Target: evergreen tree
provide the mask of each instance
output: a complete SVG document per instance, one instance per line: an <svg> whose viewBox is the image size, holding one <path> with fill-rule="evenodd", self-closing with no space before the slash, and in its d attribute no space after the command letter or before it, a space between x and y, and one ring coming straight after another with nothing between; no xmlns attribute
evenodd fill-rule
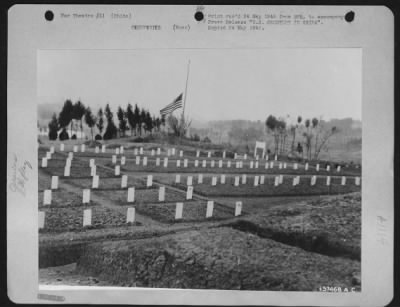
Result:
<svg viewBox="0 0 400 307"><path fill-rule="evenodd" d="M117 129L114 123L113 118L113 114L110 108L109 104L107 104L104 111L107 122L107 125L105 133L103 138L106 140L107 139L117 138L116 137L117 133Z"/></svg>
<svg viewBox="0 0 400 307"><path fill-rule="evenodd" d="M90 127L91 130L92 140L94 139L93 132L93 127L95 126L96 120L96 119L92 113L90 107L87 107L85 113L85 121L88 127Z"/></svg>
<svg viewBox="0 0 400 307"><path fill-rule="evenodd" d="M130 127L131 133L132 136L133 129L134 131L136 128L135 116L133 111L132 109L132 105L130 104L128 104L126 114L127 119Z"/></svg>
<svg viewBox="0 0 400 307"><path fill-rule="evenodd" d="M82 138L83 127L82 123L82 119L85 113L86 109L83 103L79 100L73 105L73 119L79 121L80 125L81 135Z"/></svg>
<svg viewBox="0 0 400 307"><path fill-rule="evenodd" d="M100 108L97 114L97 121L96 125L99 131L100 136L101 135L103 131L104 127L104 117L102 108Z"/></svg>
<svg viewBox="0 0 400 307"><path fill-rule="evenodd" d="M122 136L125 136L125 132L127 129L127 124L126 115L122 108L119 106L118 108L117 115L119 122L119 128Z"/></svg>
<svg viewBox="0 0 400 307"><path fill-rule="evenodd" d="M144 128L145 128L146 122L146 112L142 107L142 110L140 112L139 129L139 134L141 135L142 126Z"/></svg>
<svg viewBox="0 0 400 307"><path fill-rule="evenodd" d="M135 124L136 131L135 135L137 134L137 130L140 130L141 128L140 116L140 112L139 108L136 103L135 105L134 114L133 122L134 120Z"/></svg>
<svg viewBox="0 0 400 307"><path fill-rule="evenodd" d="M56 114L54 113L51 120L48 125L49 129L49 135L48 135L50 140L56 140L58 136L58 132L59 126Z"/></svg>
<svg viewBox="0 0 400 307"><path fill-rule="evenodd" d="M58 122L60 127L65 128L71 123L70 132L71 136L72 134L72 126L73 108L73 104L71 100L67 99L64 103L63 107L60 113L59 114Z"/></svg>

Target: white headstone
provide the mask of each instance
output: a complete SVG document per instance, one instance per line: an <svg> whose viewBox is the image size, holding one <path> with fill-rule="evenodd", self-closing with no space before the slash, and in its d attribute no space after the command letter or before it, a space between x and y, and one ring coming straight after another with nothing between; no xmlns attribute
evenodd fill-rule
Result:
<svg viewBox="0 0 400 307"><path fill-rule="evenodd" d="M134 187L130 187L129 189L128 187L128 194L127 199L128 203L131 203L135 201L135 189Z"/></svg>
<svg viewBox="0 0 400 307"><path fill-rule="evenodd" d="M134 154L135 156L138 155L138 149L136 148L134 148Z"/></svg>
<svg viewBox="0 0 400 307"><path fill-rule="evenodd" d="M346 183L346 177L344 176L342 176L341 181L341 185L345 185Z"/></svg>
<svg viewBox="0 0 400 307"><path fill-rule="evenodd" d="M296 170L298 169L298 163L294 163L293 165L293 169Z"/></svg>
<svg viewBox="0 0 400 307"><path fill-rule="evenodd" d="M97 189L99 186L99 177L100 176L96 175L94 177L93 175L92 183L92 187L93 189Z"/></svg>
<svg viewBox="0 0 400 307"><path fill-rule="evenodd" d="M225 159L226 157L226 151L223 151L223 155L222 158Z"/></svg>
<svg viewBox="0 0 400 307"><path fill-rule="evenodd" d="M234 153L234 159L237 159L237 153Z"/></svg>
<svg viewBox="0 0 400 307"><path fill-rule="evenodd" d="M283 175L279 175L279 184L282 184L283 182Z"/></svg>
<svg viewBox="0 0 400 307"><path fill-rule="evenodd" d="M330 165L327 165L326 170L329 171L330 171Z"/></svg>
<svg viewBox="0 0 400 307"><path fill-rule="evenodd" d="M163 165L165 168L168 167L168 159L166 156L164 159Z"/></svg>
<svg viewBox="0 0 400 307"><path fill-rule="evenodd" d="M140 151L139 149L140 155L143 155L143 147L140 147Z"/></svg>
<svg viewBox="0 0 400 307"><path fill-rule="evenodd" d="M136 156L135 161L136 165L139 165L140 163L140 156Z"/></svg>
<svg viewBox="0 0 400 307"><path fill-rule="evenodd" d="M90 159L89 162L89 166L91 167L95 165L95 159Z"/></svg>
<svg viewBox="0 0 400 307"><path fill-rule="evenodd" d="M276 154L275 156L275 161L279 160L278 159L278 156Z"/></svg>
<svg viewBox="0 0 400 307"><path fill-rule="evenodd" d="M240 166L240 162L238 160L236 163L236 168L239 168Z"/></svg>
<svg viewBox="0 0 400 307"><path fill-rule="evenodd" d="M46 205L50 205L52 200L52 191L50 190L44 190L44 197L43 204Z"/></svg>
<svg viewBox="0 0 400 307"><path fill-rule="evenodd" d="M176 153L176 149L174 148L172 148L172 155L175 155Z"/></svg>
<svg viewBox="0 0 400 307"><path fill-rule="evenodd" d="M242 184L246 184L247 178L246 174L243 174L242 177Z"/></svg>
<svg viewBox="0 0 400 307"><path fill-rule="evenodd" d="M51 159L51 152L46 152L46 159Z"/></svg>
<svg viewBox="0 0 400 307"><path fill-rule="evenodd" d="M200 174L198 176L198 184L202 184L203 182L203 176L204 175Z"/></svg>
<svg viewBox="0 0 400 307"><path fill-rule="evenodd" d="M255 167L257 170L259 166L259 162L257 160L255 163Z"/></svg>
<svg viewBox="0 0 400 307"><path fill-rule="evenodd" d="M71 167L72 161L70 158L67 158L66 161L66 165L64 166L68 167Z"/></svg>
<svg viewBox="0 0 400 307"><path fill-rule="evenodd" d="M96 165L93 165L91 168L91 176L95 176L96 174L96 169L97 169Z"/></svg>
<svg viewBox="0 0 400 307"><path fill-rule="evenodd" d="M116 165L115 168L115 176L119 176L120 174L120 165Z"/></svg>
<svg viewBox="0 0 400 307"><path fill-rule="evenodd" d="M294 177L293 180L293 185L292 183L293 186L297 185L297 177Z"/></svg>
<svg viewBox="0 0 400 307"><path fill-rule="evenodd" d="M128 179L127 175L122 175L121 182L121 188L125 188L127 187L127 183Z"/></svg>
<svg viewBox="0 0 400 307"><path fill-rule="evenodd" d="M194 164L196 168L197 166L198 168L199 163L198 159L197 161L196 159Z"/></svg>
<svg viewBox="0 0 400 307"><path fill-rule="evenodd" d="M161 153L161 149L159 148L157 148L157 155L160 155Z"/></svg>
<svg viewBox="0 0 400 307"><path fill-rule="evenodd" d="M171 149L168 149L167 152L167 156L171 156Z"/></svg>
<svg viewBox="0 0 400 307"><path fill-rule="evenodd" d="M124 152L124 147L122 146L120 146L120 154L123 154Z"/></svg>
<svg viewBox="0 0 400 307"><path fill-rule="evenodd" d="M39 219L38 224L40 225L38 225L39 227L37 228L42 229L43 229L45 225L45 212L43 211L39 211L39 216L38 214Z"/></svg>
<svg viewBox="0 0 400 307"><path fill-rule="evenodd" d="M181 177L181 175L180 174L176 174L175 184L176 183L180 183Z"/></svg>
<svg viewBox="0 0 400 307"><path fill-rule="evenodd" d="M215 161L213 160L211 160L211 167L213 168L215 165Z"/></svg>
<svg viewBox="0 0 400 307"><path fill-rule="evenodd" d="M214 186L216 186L217 182L217 177L213 176L212 179L211 185Z"/></svg>
<svg viewBox="0 0 400 307"><path fill-rule="evenodd" d="M64 151L65 147L65 146L62 142L60 145L60 151Z"/></svg>
<svg viewBox="0 0 400 307"><path fill-rule="evenodd" d="M359 186L360 184L360 177L355 177L355 185Z"/></svg>
<svg viewBox="0 0 400 307"><path fill-rule="evenodd" d="M83 216L83 227L88 226L92 225L91 224L92 214L92 210L90 209L86 209L85 211L84 209Z"/></svg>
<svg viewBox="0 0 400 307"><path fill-rule="evenodd" d="M163 186L159 188L159 194L158 198L159 202L161 202L165 201L165 187Z"/></svg>
<svg viewBox="0 0 400 307"><path fill-rule="evenodd" d="M184 151L180 150L179 155L181 157L183 157L183 152Z"/></svg>
<svg viewBox="0 0 400 307"><path fill-rule="evenodd" d="M152 175L148 175L147 177L147 181L146 185L147 187L151 187L152 185L153 176Z"/></svg>
<svg viewBox="0 0 400 307"><path fill-rule="evenodd" d="M51 187L52 191L54 189L58 189L58 176L52 176L51 179Z"/></svg>
<svg viewBox="0 0 400 307"><path fill-rule="evenodd" d="M125 165L126 163L126 157L125 156L121 156L121 165Z"/></svg>
<svg viewBox="0 0 400 307"><path fill-rule="evenodd" d="M265 182L265 175L261 175L260 178L260 184L264 184Z"/></svg>
<svg viewBox="0 0 400 307"><path fill-rule="evenodd" d="M144 157L143 158L143 166L147 166L147 156L146 156Z"/></svg>
<svg viewBox="0 0 400 307"><path fill-rule="evenodd" d="M337 168L337 172L340 172L341 168L340 164Z"/></svg>
<svg viewBox="0 0 400 307"><path fill-rule="evenodd" d="M316 171L319 171L320 165L318 163L316 166Z"/></svg>
<svg viewBox="0 0 400 307"><path fill-rule="evenodd" d="M118 148L115 149L115 154L118 155L120 154L120 149Z"/></svg>
<svg viewBox="0 0 400 307"><path fill-rule="evenodd" d="M226 182L226 178L225 174L222 174L221 177L221 184L225 184Z"/></svg>
<svg viewBox="0 0 400 307"><path fill-rule="evenodd" d="M258 186L259 184L259 176L255 176L254 179L254 186Z"/></svg>
<svg viewBox="0 0 400 307"><path fill-rule="evenodd" d="M275 177L274 186L278 186L279 184L279 176L277 176Z"/></svg>
<svg viewBox="0 0 400 307"><path fill-rule="evenodd" d="M211 152L208 152L208 158L211 158Z"/></svg>
<svg viewBox="0 0 400 307"><path fill-rule="evenodd" d="M81 144L81 152L85 152L85 144Z"/></svg>
<svg viewBox="0 0 400 307"><path fill-rule="evenodd" d="M252 161L250 161L250 168L251 170L254 166L254 162Z"/></svg>
<svg viewBox="0 0 400 307"><path fill-rule="evenodd" d="M214 203L214 201L207 201L207 207L206 214L206 218L212 217L213 213Z"/></svg>
<svg viewBox="0 0 400 307"><path fill-rule="evenodd" d="M268 169L269 167L269 162L266 162L265 165L265 169Z"/></svg>
<svg viewBox="0 0 400 307"><path fill-rule="evenodd" d="M265 158L267 162L269 159L269 155L267 154Z"/></svg>
<svg viewBox="0 0 400 307"><path fill-rule="evenodd" d="M188 176L187 179L187 186L192 186L193 184L193 177L192 176Z"/></svg>
<svg viewBox="0 0 400 307"><path fill-rule="evenodd" d="M127 208L127 218L126 222L129 223L134 223L135 221L135 208L130 207L132 208Z"/></svg>
<svg viewBox="0 0 400 307"><path fill-rule="evenodd" d="M154 156L155 154L155 152L153 148L151 151L151 156Z"/></svg>
<svg viewBox="0 0 400 307"><path fill-rule="evenodd" d="M274 162L272 160L270 163L270 168L274 168Z"/></svg>
<svg viewBox="0 0 400 307"><path fill-rule="evenodd" d="M282 163L279 163L279 164L278 168L281 169L282 169Z"/></svg>
<svg viewBox="0 0 400 307"><path fill-rule="evenodd" d="M247 160L247 154L244 154L244 159Z"/></svg>
<svg viewBox="0 0 400 307"><path fill-rule="evenodd" d="M116 155L112 155L112 163L115 164L116 164L117 160Z"/></svg>
<svg viewBox="0 0 400 307"><path fill-rule="evenodd" d="M237 216L241 215L242 207L242 203L241 201L237 201L235 204L235 216Z"/></svg>
<svg viewBox="0 0 400 307"><path fill-rule="evenodd" d="M47 158L42 158L42 167L47 167L48 162L47 164Z"/></svg>
<svg viewBox="0 0 400 307"><path fill-rule="evenodd" d="M103 144L101 149L102 153L105 153L106 149L106 146L104 145Z"/></svg>
<svg viewBox="0 0 400 307"><path fill-rule="evenodd" d="M68 159L72 160L73 158L73 152L69 152L68 155Z"/></svg>
<svg viewBox="0 0 400 307"><path fill-rule="evenodd" d="M286 169L287 167L287 163L285 161L283 164L283 168Z"/></svg>
<svg viewBox="0 0 400 307"><path fill-rule="evenodd" d="M193 195L193 186L188 186L187 188L186 199L188 200L192 199Z"/></svg>
<svg viewBox="0 0 400 307"><path fill-rule="evenodd" d="M83 197L82 202L83 204L91 202L90 201L90 189L84 189L83 192Z"/></svg>
<svg viewBox="0 0 400 307"><path fill-rule="evenodd" d="M222 168L223 164L223 161L221 160L219 160L218 164L219 168Z"/></svg>
<svg viewBox="0 0 400 307"><path fill-rule="evenodd" d="M231 166L231 161L228 161L227 163L227 167L230 168Z"/></svg>
<svg viewBox="0 0 400 307"><path fill-rule="evenodd" d="M329 176L327 176L326 181L326 185L329 186L331 182L331 177Z"/></svg>
<svg viewBox="0 0 400 307"><path fill-rule="evenodd" d="M203 160L202 163L202 167L205 168L206 166L206 160Z"/></svg>
<svg viewBox="0 0 400 307"><path fill-rule="evenodd" d="M159 166L160 164L160 159L158 156L156 159L156 166Z"/></svg>
<svg viewBox="0 0 400 307"><path fill-rule="evenodd" d="M177 203L176 204L175 219L180 219L182 218L183 208L183 203L181 202Z"/></svg>
<svg viewBox="0 0 400 307"><path fill-rule="evenodd" d="M200 151L198 149L196 152L196 157L200 157Z"/></svg>
<svg viewBox="0 0 400 307"><path fill-rule="evenodd" d="M305 165L305 170L307 171L309 167L308 161Z"/></svg>
<svg viewBox="0 0 400 307"><path fill-rule="evenodd" d="M79 146L75 145L73 147L73 152L78 152L78 147Z"/></svg>
<svg viewBox="0 0 400 307"><path fill-rule="evenodd" d="M180 167L180 162L182 161L178 160L176 162L176 167Z"/></svg>
<svg viewBox="0 0 400 307"><path fill-rule="evenodd" d="M98 154L99 152L99 148L97 145L95 148L95 153Z"/></svg>
<svg viewBox="0 0 400 307"><path fill-rule="evenodd" d="M184 166L185 168L188 167L188 159L184 159Z"/></svg>
<svg viewBox="0 0 400 307"><path fill-rule="evenodd" d="M240 178L239 176L235 176L234 186L239 186L239 182Z"/></svg>
<svg viewBox="0 0 400 307"><path fill-rule="evenodd" d="M70 175L70 167L68 166L67 165L64 169L64 175L65 177L69 177Z"/></svg>
<svg viewBox="0 0 400 307"><path fill-rule="evenodd" d="M316 184L316 177L314 174L311 178L311 184L312 186Z"/></svg>

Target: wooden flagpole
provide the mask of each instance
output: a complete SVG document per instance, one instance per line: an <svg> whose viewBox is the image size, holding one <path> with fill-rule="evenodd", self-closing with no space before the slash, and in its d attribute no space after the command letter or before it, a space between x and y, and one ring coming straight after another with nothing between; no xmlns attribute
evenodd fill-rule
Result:
<svg viewBox="0 0 400 307"><path fill-rule="evenodd" d="M185 113L186 100L187 94L187 89L189 76L190 66L190 60L188 61L187 76L185 90L184 97L183 112L183 117Z"/></svg>

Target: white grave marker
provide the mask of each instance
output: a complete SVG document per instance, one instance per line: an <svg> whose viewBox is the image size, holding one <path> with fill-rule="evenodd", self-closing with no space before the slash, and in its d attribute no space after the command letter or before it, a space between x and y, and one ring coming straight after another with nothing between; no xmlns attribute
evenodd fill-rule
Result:
<svg viewBox="0 0 400 307"><path fill-rule="evenodd" d="M285 170L287 168L287 164L288 163L284 162L283 167Z"/></svg>
<svg viewBox="0 0 400 307"><path fill-rule="evenodd" d="M136 165L139 165L140 163L140 156L136 156L135 161Z"/></svg>
<svg viewBox="0 0 400 307"><path fill-rule="evenodd" d="M240 166L240 164L238 160L236 163L236 168L239 168Z"/></svg>
<svg viewBox="0 0 400 307"><path fill-rule="evenodd" d="M255 167L257 170L259 166L259 162L257 160L255 163Z"/></svg>
<svg viewBox="0 0 400 307"><path fill-rule="evenodd" d="M355 185L359 186L360 184L360 177L355 177Z"/></svg>
<svg viewBox="0 0 400 307"><path fill-rule="evenodd" d="M127 183L128 179L127 175L122 175L121 182L121 188L125 188L127 187Z"/></svg>
<svg viewBox="0 0 400 307"><path fill-rule="evenodd" d="M200 157L200 151L198 149L196 152L196 157Z"/></svg>
<svg viewBox="0 0 400 307"><path fill-rule="evenodd" d="M51 159L51 152L46 152L46 159Z"/></svg>
<svg viewBox="0 0 400 307"><path fill-rule="evenodd" d="M206 160L203 160L202 163L202 167L205 168L206 166Z"/></svg>
<svg viewBox="0 0 400 307"><path fill-rule="evenodd" d="M52 200L52 191L50 190L44 190L44 197L43 204L46 205L50 205Z"/></svg>
<svg viewBox="0 0 400 307"><path fill-rule="evenodd" d="M221 184L225 184L226 182L226 177L223 173L221 176Z"/></svg>
<svg viewBox="0 0 400 307"><path fill-rule="evenodd" d="M147 177L147 181L146 185L147 187L151 187L152 185L153 176L152 175L148 175Z"/></svg>
<svg viewBox="0 0 400 307"><path fill-rule="evenodd" d="M198 176L198 184L202 184L203 182L203 176L204 175L200 174Z"/></svg>
<svg viewBox="0 0 400 307"><path fill-rule="evenodd" d="M246 174L243 174L242 177L242 184L246 184L247 177Z"/></svg>
<svg viewBox="0 0 400 307"><path fill-rule="evenodd" d="M279 176L277 176L275 177L274 186L278 186L279 184Z"/></svg>
<svg viewBox="0 0 400 307"><path fill-rule="evenodd" d="M165 187L163 186L159 188L159 194L158 198L159 202L161 202L165 201Z"/></svg>
<svg viewBox="0 0 400 307"><path fill-rule="evenodd" d="M181 157L183 157L183 152L184 151L180 150L179 155Z"/></svg>
<svg viewBox="0 0 400 307"><path fill-rule="evenodd" d="M177 203L176 204L175 219L180 219L182 218L183 208L183 203L181 202Z"/></svg>
<svg viewBox="0 0 400 307"><path fill-rule="evenodd" d="M123 154L124 152L124 147L122 146L120 146L120 154Z"/></svg>
<svg viewBox="0 0 400 307"><path fill-rule="evenodd" d="M193 177L192 176L188 176L187 179L187 186L192 186L193 184Z"/></svg>
<svg viewBox="0 0 400 307"><path fill-rule="evenodd" d="M158 156L156 159L156 166L159 166L160 164L160 159Z"/></svg>
<svg viewBox="0 0 400 307"><path fill-rule="evenodd" d="M223 151L223 155L222 158L225 159L226 157L226 151Z"/></svg>
<svg viewBox="0 0 400 307"><path fill-rule="evenodd" d="M93 176L92 183L92 189L97 189L99 186L99 177L100 176L97 175Z"/></svg>
<svg viewBox="0 0 400 307"><path fill-rule="evenodd" d="M157 148L157 155L160 155L161 153L161 152L160 148Z"/></svg>
<svg viewBox="0 0 400 307"><path fill-rule="evenodd" d="M329 186L331 182L331 177L329 176L327 176L326 181L326 185Z"/></svg>
<svg viewBox="0 0 400 307"><path fill-rule="evenodd" d="M106 149L106 146L104 145L102 145L102 150L101 148L102 153L105 153Z"/></svg>
<svg viewBox="0 0 400 307"><path fill-rule="evenodd" d="M265 175L261 175L260 178L260 184L264 184L265 182Z"/></svg>
<svg viewBox="0 0 400 307"><path fill-rule="evenodd" d="M239 186L239 182L240 178L239 176L235 176L234 186Z"/></svg>
<svg viewBox="0 0 400 307"><path fill-rule="evenodd" d="M241 215L242 207L242 203L241 201L237 201L235 204L235 216L237 216Z"/></svg>
<svg viewBox="0 0 400 307"><path fill-rule="evenodd" d="M219 165L218 163L219 168L222 168L223 164L223 161L221 160L219 160Z"/></svg>
<svg viewBox="0 0 400 307"><path fill-rule="evenodd" d="M97 145L95 148L95 153L98 154L99 152L99 148Z"/></svg>
<svg viewBox="0 0 400 307"><path fill-rule="evenodd" d="M214 201L207 201L207 207L206 214L206 218L212 217L213 213L214 203Z"/></svg>
<svg viewBox="0 0 400 307"><path fill-rule="evenodd" d="M39 219L38 223L39 229L43 229L45 225L45 212L43 211L39 211Z"/></svg>
<svg viewBox="0 0 400 307"><path fill-rule="evenodd" d="M116 165L115 168L115 176L119 176L120 174L120 165Z"/></svg>
<svg viewBox="0 0 400 307"><path fill-rule="evenodd" d="M274 162L271 161L270 164L270 168L274 168Z"/></svg>
<svg viewBox="0 0 400 307"><path fill-rule="evenodd" d="M265 169L268 169L269 167L269 162L266 162L265 165Z"/></svg>
<svg viewBox="0 0 400 307"><path fill-rule="evenodd" d="M314 174L311 178L311 184L312 186L316 184L316 177Z"/></svg>
<svg viewBox="0 0 400 307"><path fill-rule="evenodd" d="M112 163L115 164L116 164L117 160L116 155L112 155Z"/></svg>
<svg viewBox="0 0 400 307"><path fill-rule="evenodd" d="M298 163L294 163L293 165L293 169L296 170L298 169Z"/></svg>
<svg viewBox="0 0 400 307"><path fill-rule="evenodd" d="M143 158L143 166L147 166L147 156L146 156L144 157Z"/></svg>
<svg viewBox="0 0 400 307"><path fill-rule="evenodd" d="M227 163L227 167L230 168L231 166L231 161L228 161Z"/></svg>
<svg viewBox="0 0 400 307"><path fill-rule="evenodd" d="M305 165L305 170L307 171L309 167L308 161Z"/></svg>
<svg viewBox="0 0 400 307"><path fill-rule="evenodd" d="M181 162L182 161L178 160L176 162L176 167L180 167Z"/></svg>
<svg viewBox="0 0 400 307"><path fill-rule="evenodd" d="M163 165L166 169L168 166L168 159L166 156L164 159Z"/></svg>
<svg viewBox="0 0 400 307"><path fill-rule="evenodd" d="M340 164L337 168L337 172L340 172L341 168Z"/></svg>
<svg viewBox="0 0 400 307"><path fill-rule="evenodd" d="M52 155L55 151L55 150L54 146L51 146L50 148L50 152Z"/></svg>
<svg viewBox="0 0 400 307"><path fill-rule="evenodd" d="M330 169L330 165L327 165L326 169L329 173Z"/></svg>
<svg viewBox="0 0 400 307"><path fill-rule="evenodd" d="M91 176L95 176L96 174L96 169L97 169L96 165L93 165L91 168Z"/></svg>
<svg viewBox="0 0 400 307"><path fill-rule="evenodd" d="M126 222L129 223L134 223L135 221L135 208L131 208L133 207L127 209L127 218Z"/></svg>
<svg viewBox="0 0 400 307"><path fill-rule="evenodd" d="M341 181L341 185L345 185L346 183L346 177L344 176L342 176Z"/></svg>
<svg viewBox="0 0 400 307"><path fill-rule="evenodd" d="M176 153L176 149L174 148L172 148L172 155L175 155Z"/></svg>
<svg viewBox="0 0 400 307"><path fill-rule="evenodd" d="M175 184L176 183L180 183L181 179L181 175L180 174L176 174Z"/></svg>
<svg viewBox="0 0 400 307"><path fill-rule="evenodd" d="M138 155L138 149L136 148L134 148L134 154L135 156Z"/></svg>
<svg viewBox="0 0 400 307"><path fill-rule="evenodd" d="M208 158L211 158L211 152L208 152Z"/></svg>
<svg viewBox="0 0 400 307"><path fill-rule="evenodd" d="M65 147L65 146L62 142L60 145L60 151L64 151Z"/></svg>
<svg viewBox="0 0 400 307"><path fill-rule="evenodd" d="M81 152L85 152L85 144L81 144Z"/></svg>
<svg viewBox="0 0 400 307"><path fill-rule="evenodd" d="M52 191L54 189L58 189L58 176L52 176L51 179L51 187Z"/></svg>
<svg viewBox="0 0 400 307"><path fill-rule="evenodd" d="M188 159L184 159L184 167L187 168L188 166Z"/></svg>
<svg viewBox="0 0 400 307"><path fill-rule="evenodd" d="M121 158L121 165L125 165L126 163L126 158L127 157L123 156Z"/></svg>
<svg viewBox="0 0 400 307"><path fill-rule="evenodd" d="M196 168L197 166L198 168L199 163L198 159L197 161L196 159L194 164Z"/></svg>
<svg viewBox="0 0 400 307"><path fill-rule="evenodd" d="M115 154L118 155L120 154L120 152L119 148L116 148L115 150Z"/></svg>
<svg viewBox="0 0 400 307"><path fill-rule="evenodd" d="M143 155L143 147L140 147L140 151L139 149L140 155Z"/></svg>
<svg viewBox="0 0 400 307"><path fill-rule="evenodd" d="M283 182L283 175L279 175L279 184L282 184Z"/></svg>
<svg viewBox="0 0 400 307"><path fill-rule="evenodd" d="M316 171L319 171L320 165L318 163L316 166Z"/></svg>
<svg viewBox="0 0 400 307"><path fill-rule="evenodd" d="M73 152L78 152L78 147L79 146L75 145L73 147Z"/></svg>
<svg viewBox="0 0 400 307"><path fill-rule="evenodd" d="M214 186L216 186L217 182L217 177L213 176L212 179L211 185Z"/></svg>
<svg viewBox="0 0 400 307"><path fill-rule="evenodd" d="M92 225L91 224L92 214L92 210L90 209L86 209L85 211L84 209L83 216L83 227L88 226Z"/></svg>
<svg viewBox="0 0 400 307"><path fill-rule="evenodd" d="M211 167L213 168L215 165L215 161L213 159L211 162Z"/></svg>
<svg viewBox="0 0 400 307"><path fill-rule="evenodd" d="M247 154L244 154L244 159L247 160Z"/></svg>
<svg viewBox="0 0 400 307"><path fill-rule="evenodd" d="M135 200L135 189L134 187L130 187L129 189L128 187L128 194L127 199L128 203L133 203Z"/></svg>
<svg viewBox="0 0 400 307"><path fill-rule="evenodd" d="M250 161L250 169L253 169L254 165L254 162L252 161Z"/></svg>
<svg viewBox="0 0 400 307"><path fill-rule="evenodd" d="M48 162L47 164L47 158L42 158L42 165L40 166L44 167L42 168L47 167Z"/></svg>
<svg viewBox="0 0 400 307"><path fill-rule="evenodd" d="M83 191L83 195L82 202L83 204L91 202L90 201L90 189L84 189Z"/></svg>
<svg viewBox="0 0 400 307"><path fill-rule="evenodd" d="M95 160L94 159L90 159L89 162L89 166L92 167L95 165Z"/></svg>
<svg viewBox="0 0 400 307"><path fill-rule="evenodd" d="M68 166L66 166L64 170L64 175L65 177L69 177L70 175L70 167Z"/></svg>
<svg viewBox="0 0 400 307"><path fill-rule="evenodd" d="M254 186L258 186L259 184L259 176L255 176L254 179Z"/></svg>
<svg viewBox="0 0 400 307"><path fill-rule="evenodd" d="M155 154L155 152L153 148L151 151L151 156L154 156Z"/></svg>
<svg viewBox="0 0 400 307"><path fill-rule="evenodd" d="M187 200L191 200L193 196L193 186L188 186L187 190L186 197Z"/></svg>

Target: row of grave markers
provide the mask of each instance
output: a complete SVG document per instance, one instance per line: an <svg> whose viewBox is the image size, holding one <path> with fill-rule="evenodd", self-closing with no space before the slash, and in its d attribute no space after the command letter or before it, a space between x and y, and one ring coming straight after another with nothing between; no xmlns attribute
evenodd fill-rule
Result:
<svg viewBox="0 0 400 307"><path fill-rule="evenodd" d="M92 209L85 209L83 212L83 227L92 225ZM184 202L177 202L175 210L175 220L182 219L183 215L183 208ZM135 208L129 207L127 210L127 214L126 223L135 223ZM206 218L210 218L213 216L214 206L214 201L207 201ZM39 211L39 229L43 229L45 226L45 211ZM242 202L238 200L235 204L235 209L234 216L240 216L242 213Z"/></svg>

